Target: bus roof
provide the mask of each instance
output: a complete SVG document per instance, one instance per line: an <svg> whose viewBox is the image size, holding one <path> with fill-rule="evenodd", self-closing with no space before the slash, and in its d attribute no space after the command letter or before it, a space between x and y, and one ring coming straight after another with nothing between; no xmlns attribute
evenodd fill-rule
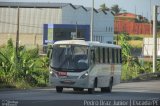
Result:
<svg viewBox="0 0 160 106"><path fill-rule="evenodd" d="M121 46L113 44L103 43L102 43L95 41L91 41L77 40L61 40L63 41L58 41L54 43L54 45L63 44L69 44L82 45L93 47L93 46L96 47L108 47L117 48L121 48Z"/></svg>

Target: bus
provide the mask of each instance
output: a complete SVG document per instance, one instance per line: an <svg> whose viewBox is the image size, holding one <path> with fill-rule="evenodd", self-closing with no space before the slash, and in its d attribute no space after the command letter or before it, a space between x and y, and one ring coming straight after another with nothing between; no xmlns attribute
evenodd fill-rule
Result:
<svg viewBox="0 0 160 106"><path fill-rule="evenodd" d="M73 88L74 91L82 91L86 88L90 94L94 93L95 89L96 88L100 88L102 93L103 92L111 92L112 90L112 86L120 83L121 73L121 67L122 59L121 52L121 47L117 45L104 43L95 42L95 41L73 40L66 40L62 41L58 41L54 43L51 51L50 60L50 69L49 79L50 85L55 87L57 92L60 93L63 91L63 88Z"/></svg>

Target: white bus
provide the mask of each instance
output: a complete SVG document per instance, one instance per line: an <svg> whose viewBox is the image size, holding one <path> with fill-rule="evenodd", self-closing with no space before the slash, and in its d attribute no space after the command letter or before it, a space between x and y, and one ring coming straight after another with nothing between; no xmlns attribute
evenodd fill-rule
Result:
<svg viewBox="0 0 160 106"><path fill-rule="evenodd" d="M112 90L112 86L116 84L120 83L121 71L122 56L121 55L121 47L117 45L111 44L107 44L96 42L87 42L83 40L66 40L64 41L58 41L54 43L51 54L50 59L50 76L49 81L52 87L52 84L55 88L56 86L56 91L60 93L61 92L63 91L63 88L73 88L74 91L83 91L84 89L88 89L88 93L93 93L96 87L97 88L101 88L101 92L111 92Z"/></svg>

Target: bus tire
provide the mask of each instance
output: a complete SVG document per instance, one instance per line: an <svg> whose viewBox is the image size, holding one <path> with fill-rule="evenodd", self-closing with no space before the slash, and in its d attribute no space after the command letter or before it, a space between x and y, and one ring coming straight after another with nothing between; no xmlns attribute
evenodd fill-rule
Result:
<svg viewBox="0 0 160 106"><path fill-rule="evenodd" d="M62 93L63 89L63 87L56 87L57 94L58 93Z"/></svg>
<svg viewBox="0 0 160 106"><path fill-rule="evenodd" d="M101 87L101 92L107 92L107 87L103 87L102 89Z"/></svg>
<svg viewBox="0 0 160 106"><path fill-rule="evenodd" d="M89 94L93 94L94 92L94 88L88 88L88 92Z"/></svg>
<svg viewBox="0 0 160 106"><path fill-rule="evenodd" d="M83 88L79 88L79 91L83 91L84 89Z"/></svg>
<svg viewBox="0 0 160 106"><path fill-rule="evenodd" d="M83 91L85 89L81 88L73 88L74 91Z"/></svg>
<svg viewBox="0 0 160 106"><path fill-rule="evenodd" d="M110 86L106 88L106 92L111 93L112 91L113 82L113 78L111 78L109 85Z"/></svg>
<svg viewBox="0 0 160 106"><path fill-rule="evenodd" d="M97 78L95 78L93 88L88 88L88 92L89 94L93 94L95 90L95 89L97 86L97 82L98 82Z"/></svg>

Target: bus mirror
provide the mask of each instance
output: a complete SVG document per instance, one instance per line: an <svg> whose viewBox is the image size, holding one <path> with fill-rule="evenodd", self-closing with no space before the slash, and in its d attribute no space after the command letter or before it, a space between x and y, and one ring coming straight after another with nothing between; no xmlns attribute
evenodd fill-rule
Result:
<svg viewBox="0 0 160 106"><path fill-rule="evenodd" d="M94 64L95 60L95 51L93 50L91 50L91 59L93 62Z"/></svg>
<svg viewBox="0 0 160 106"><path fill-rule="evenodd" d="M48 47L47 53L47 57L51 58L52 50L53 48L50 44Z"/></svg>
<svg viewBox="0 0 160 106"><path fill-rule="evenodd" d="M53 48L50 44L48 47L49 50L52 50Z"/></svg>

